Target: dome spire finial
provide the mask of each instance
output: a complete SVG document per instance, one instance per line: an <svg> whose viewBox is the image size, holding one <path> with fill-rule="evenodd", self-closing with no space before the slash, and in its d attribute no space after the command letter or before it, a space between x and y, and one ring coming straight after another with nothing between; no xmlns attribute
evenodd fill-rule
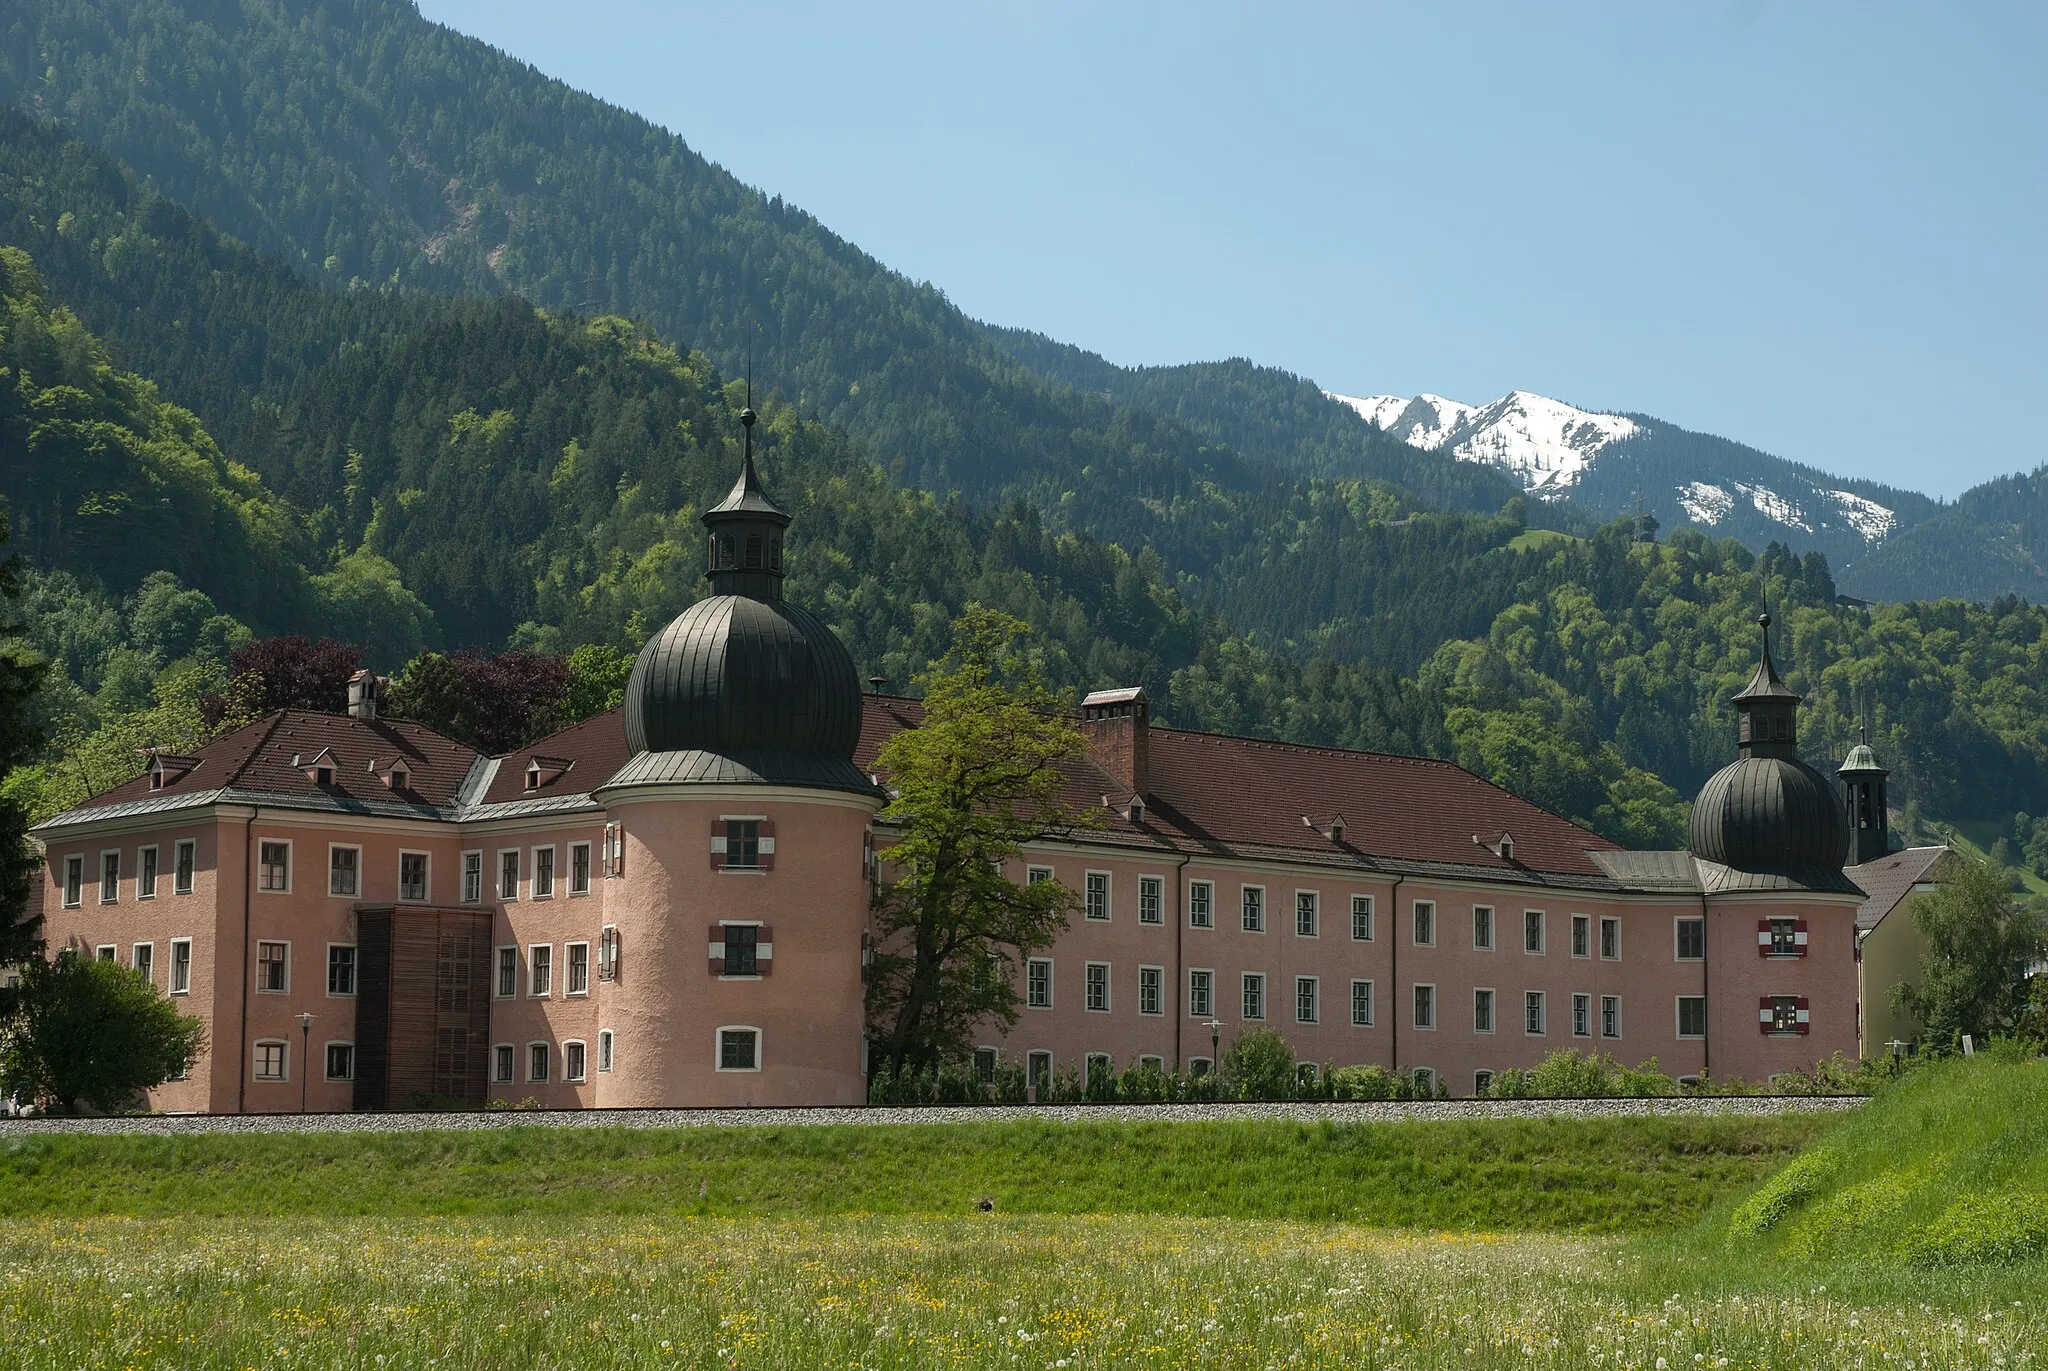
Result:
<svg viewBox="0 0 2048 1371"><path fill-rule="evenodd" d="M747 403L738 416L742 429L742 464L737 480L724 500L700 516L709 531L706 573L715 595L741 595L764 600L781 599L783 533L792 519L773 502L760 479L752 453L751 434L758 418L751 405L751 381L747 380Z"/></svg>

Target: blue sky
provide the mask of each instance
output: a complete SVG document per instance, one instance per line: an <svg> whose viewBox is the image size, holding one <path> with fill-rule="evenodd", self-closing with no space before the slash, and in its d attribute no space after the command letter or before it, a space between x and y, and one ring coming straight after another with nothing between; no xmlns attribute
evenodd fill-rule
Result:
<svg viewBox="0 0 2048 1371"><path fill-rule="evenodd" d="M784 196L897 270L935 283L972 316L1035 329L1131 365L1246 355L1353 394L1435 392L1477 404L1519 387L1593 408L1642 411L1831 470L1950 496L1987 477L2048 462L2040 424L2048 351L2048 6L1830 3L1288 5L963 3L881 7L752 0L713 7L637 0L420 0L421 11L669 128L747 182Z"/></svg>

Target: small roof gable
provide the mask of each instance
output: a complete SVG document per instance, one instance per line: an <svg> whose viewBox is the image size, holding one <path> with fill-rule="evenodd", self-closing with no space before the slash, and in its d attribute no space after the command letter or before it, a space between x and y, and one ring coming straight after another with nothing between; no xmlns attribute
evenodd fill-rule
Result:
<svg viewBox="0 0 2048 1371"><path fill-rule="evenodd" d="M1910 848L1886 854L1865 863L1848 868L1845 874L1866 892L1866 899L1858 909L1856 925L1859 932L1869 932L1903 902L1919 883L1939 880L1944 873L1945 859L1952 858L1952 850L1945 845Z"/></svg>

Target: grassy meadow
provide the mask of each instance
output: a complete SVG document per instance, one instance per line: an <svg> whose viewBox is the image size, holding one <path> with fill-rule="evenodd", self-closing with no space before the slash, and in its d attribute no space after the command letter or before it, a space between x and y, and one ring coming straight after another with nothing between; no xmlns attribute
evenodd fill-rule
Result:
<svg viewBox="0 0 2048 1371"><path fill-rule="evenodd" d="M0 1367L620 1368L942 1367L1499 1368L2020 1368L2048 1362L2048 1224L2031 1226L2048 1189L2048 1066L1978 1063L1928 1069L1846 1119L1415 1123L1325 1129L1295 1125L968 1125L960 1128L659 1133L541 1130L400 1137L7 1138L0 1145Z"/></svg>

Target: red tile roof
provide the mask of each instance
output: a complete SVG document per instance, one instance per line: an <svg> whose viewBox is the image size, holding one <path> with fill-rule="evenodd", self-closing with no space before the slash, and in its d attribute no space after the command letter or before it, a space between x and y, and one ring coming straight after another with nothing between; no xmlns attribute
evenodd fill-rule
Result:
<svg viewBox="0 0 2048 1371"><path fill-rule="evenodd" d="M1866 892L1866 899L1858 909L1856 925L1859 931L1866 932L1875 927L1910 894L1917 883L1938 879L1937 867L1951 852L1945 845L1903 849L1850 868L1844 873Z"/></svg>
<svg viewBox="0 0 2048 1371"><path fill-rule="evenodd" d="M623 727L623 710L615 708L503 756L480 802L491 804L583 794L593 790L630 760ZM526 789L526 768L535 756L573 764L565 771L551 777L545 762L540 786L531 792Z"/></svg>

